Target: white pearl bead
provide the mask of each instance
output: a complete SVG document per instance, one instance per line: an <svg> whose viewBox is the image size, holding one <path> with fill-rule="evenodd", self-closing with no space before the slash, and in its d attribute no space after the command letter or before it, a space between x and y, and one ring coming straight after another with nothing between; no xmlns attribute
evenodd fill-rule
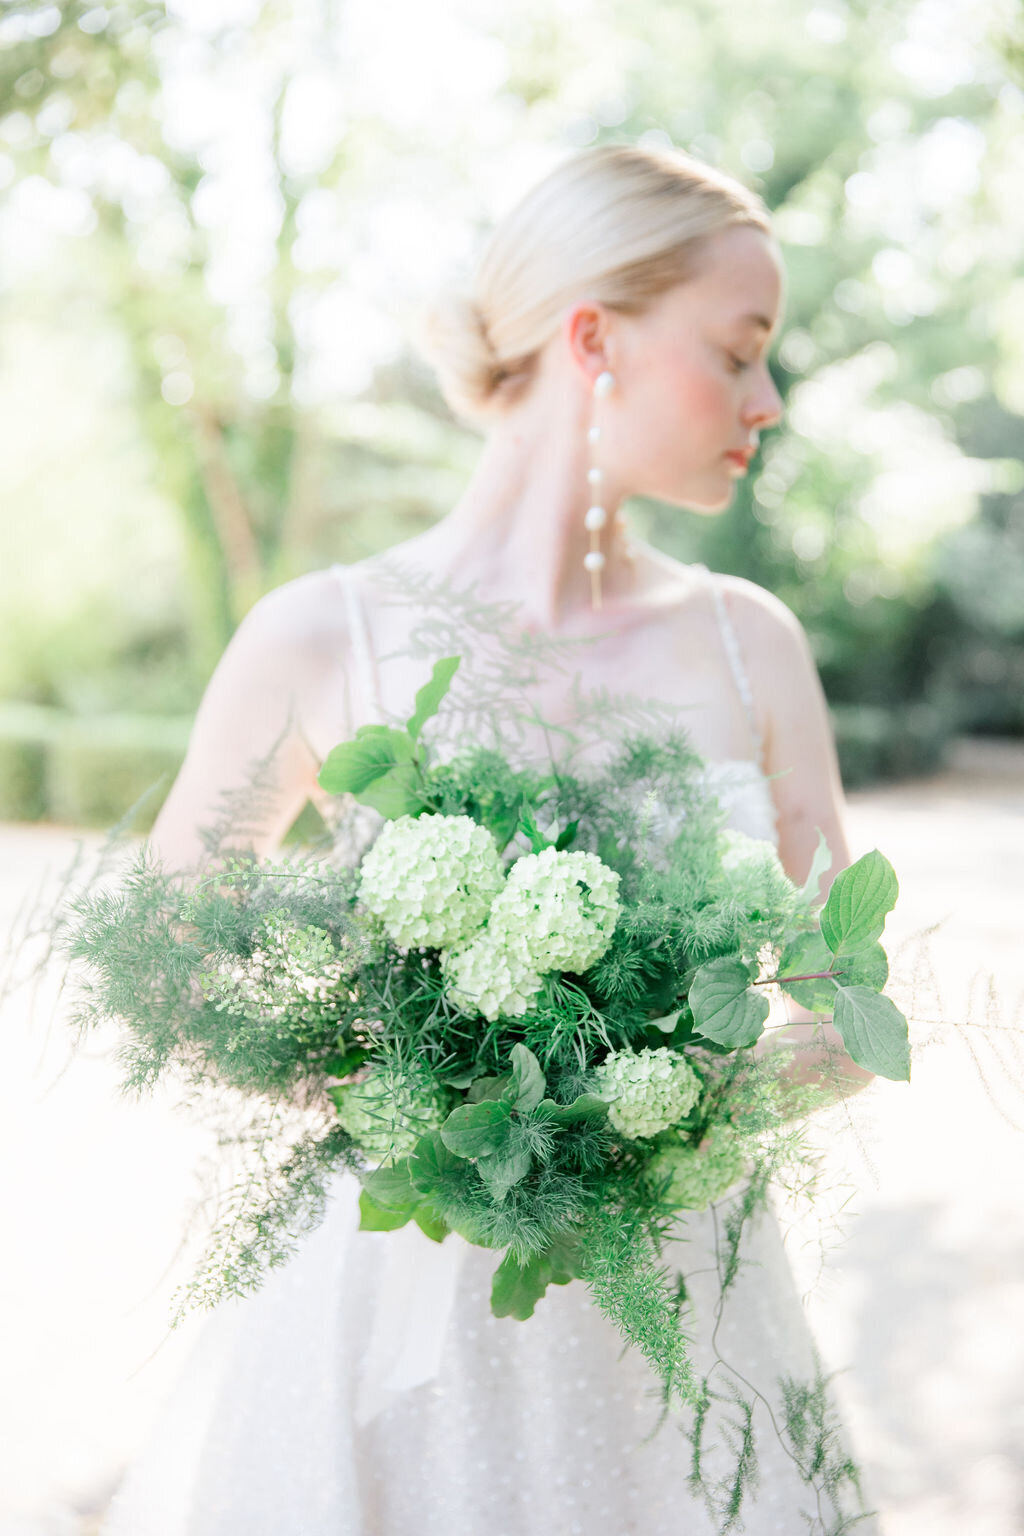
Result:
<svg viewBox="0 0 1024 1536"><path fill-rule="evenodd" d="M588 531L598 531L604 527L607 519L607 514L605 508L599 505L593 505L587 510L584 521L585 527Z"/></svg>
<svg viewBox="0 0 1024 1536"><path fill-rule="evenodd" d="M592 444L597 444L601 436L601 430L599 426L595 424L588 429L588 441Z"/></svg>
<svg viewBox="0 0 1024 1536"><path fill-rule="evenodd" d="M614 376L611 372L606 370L599 374L594 381L593 390L595 396L601 398L605 397L610 393L614 386L615 382Z"/></svg>
<svg viewBox="0 0 1024 1536"><path fill-rule="evenodd" d="M603 478L601 468L594 466L588 469L587 477L589 484L595 486L599 484Z"/></svg>
<svg viewBox="0 0 1024 1536"><path fill-rule="evenodd" d="M603 570L605 563L605 556L599 551L590 551L585 554L583 562L585 569L590 572L597 572Z"/></svg>

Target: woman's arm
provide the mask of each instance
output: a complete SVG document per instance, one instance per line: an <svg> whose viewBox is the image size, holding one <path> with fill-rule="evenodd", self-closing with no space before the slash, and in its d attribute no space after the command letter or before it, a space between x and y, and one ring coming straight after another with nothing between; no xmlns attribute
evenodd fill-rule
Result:
<svg viewBox="0 0 1024 1536"><path fill-rule="evenodd" d="M823 900L837 874L852 862L843 825L844 801L836 751L825 699L807 637L798 619L779 599L749 582L734 581L727 583L727 598L750 674L753 695L763 708L760 722L765 742L766 770L778 814L779 856L792 880L802 885L808 876L821 830L832 854L832 865L821 878L820 895ZM857 1091L873 1081L873 1074L858 1066L846 1053L836 1029L787 998L791 1028L772 1032L771 1040L791 1041L804 1046L793 1066L795 1080L832 1082L844 1096Z"/></svg>
<svg viewBox="0 0 1024 1536"><path fill-rule="evenodd" d="M310 796L316 797L316 778L320 765L306 734L305 719L323 690L328 669L341 687L337 644L328 644L323 627L322 573L314 573L275 589L257 602L232 637L205 691L192 729L186 758L150 833L150 845L167 866L177 870L196 868L208 855L199 830L214 825L224 811L219 799L224 792L243 791L257 764L269 759L269 786L261 792L257 817L245 824L253 830L226 839L227 846L252 848L261 858L276 847Z"/></svg>

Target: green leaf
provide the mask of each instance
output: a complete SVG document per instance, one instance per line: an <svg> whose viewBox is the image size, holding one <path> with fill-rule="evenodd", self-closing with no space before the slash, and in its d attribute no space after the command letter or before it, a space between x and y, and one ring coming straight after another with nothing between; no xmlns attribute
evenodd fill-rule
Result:
<svg viewBox="0 0 1024 1536"><path fill-rule="evenodd" d="M432 1196L442 1185L445 1176L461 1166L462 1160L444 1145L439 1130L431 1130L420 1137L409 1159L410 1177L415 1189L422 1195Z"/></svg>
<svg viewBox="0 0 1024 1536"><path fill-rule="evenodd" d="M439 1243L448 1235L450 1229L432 1204L426 1201L420 1203L413 1212L413 1219L428 1238Z"/></svg>
<svg viewBox="0 0 1024 1536"><path fill-rule="evenodd" d="M571 846L576 836L580 820L576 819L569 823L559 835L555 843L555 847L557 851L563 851Z"/></svg>
<svg viewBox="0 0 1024 1536"><path fill-rule="evenodd" d="M909 1031L906 1018L889 999L864 986L839 986L832 1020L847 1052L854 1062L869 1071L893 1081L910 1081Z"/></svg>
<svg viewBox="0 0 1024 1536"><path fill-rule="evenodd" d="M791 975L803 976L811 973L834 970L836 964L835 958L818 931L802 933L787 946L781 957L777 974L781 978ZM832 1010L835 1000L836 981L826 978L792 983L780 982L784 992L800 1005L812 1011L826 1013Z"/></svg>
<svg viewBox="0 0 1024 1536"><path fill-rule="evenodd" d="M493 1200L500 1204L510 1189L528 1175L532 1166L532 1156L528 1147L521 1146L512 1150L508 1150L480 1158L476 1165Z"/></svg>
<svg viewBox="0 0 1024 1536"><path fill-rule="evenodd" d="M531 811L523 809L519 817L518 828L530 841L532 853L537 854L543 851L551 845L548 839L541 831Z"/></svg>
<svg viewBox="0 0 1024 1536"><path fill-rule="evenodd" d="M561 1105L551 1099L543 1099L534 1112L537 1116L561 1125L569 1125L585 1119L601 1117L607 1115L608 1103L596 1095L587 1093L579 1096L568 1105Z"/></svg>
<svg viewBox="0 0 1024 1536"><path fill-rule="evenodd" d="M515 1109L523 1113L533 1110L542 1100L546 1085L545 1076L535 1055L524 1044L518 1043L513 1046L511 1054L513 1068L506 1094Z"/></svg>
<svg viewBox="0 0 1024 1536"><path fill-rule="evenodd" d="M370 806L387 819L395 819L404 815L417 816L428 806L421 789L421 780L416 768L410 764L402 764L377 778L355 797L359 802Z"/></svg>
<svg viewBox="0 0 1024 1536"><path fill-rule="evenodd" d="M837 875L820 918L822 935L834 955L848 956L869 947L881 936L887 915L895 903L898 893L898 883L891 865L878 850L873 850Z"/></svg>
<svg viewBox="0 0 1024 1536"><path fill-rule="evenodd" d="M467 1101L472 1104L487 1100L496 1100L504 1098L512 1078L512 1073L505 1073L498 1076L482 1076L473 1080L467 1094Z"/></svg>
<svg viewBox="0 0 1024 1536"><path fill-rule="evenodd" d="M819 898L820 877L830 869L833 861L831 851L825 837L820 828L816 828L818 835L818 841L807 878L800 893L804 899L813 905L817 905Z"/></svg>
<svg viewBox="0 0 1024 1536"><path fill-rule="evenodd" d="M412 1183L410 1159L406 1158L398 1162L380 1167L370 1172L363 1181L363 1187L377 1205L397 1209L414 1206L418 1199L418 1192Z"/></svg>
<svg viewBox="0 0 1024 1536"><path fill-rule="evenodd" d="M696 1033L732 1050L753 1045L761 1035L769 1010L768 1000L764 995L751 989L748 968L738 958L720 957L704 964L697 971L690 988L688 1001L694 1017Z"/></svg>
<svg viewBox="0 0 1024 1536"><path fill-rule="evenodd" d="M364 1189L359 1196L360 1217L359 1230L370 1231L391 1231L405 1226L414 1215L413 1207L399 1208L387 1208L377 1204Z"/></svg>
<svg viewBox="0 0 1024 1536"><path fill-rule="evenodd" d="M889 969L888 958L882 945L877 943L868 948L860 951L848 958L833 959L833 967L838 973L837 984L844 986L864 986L880 993L888 981Z"/></svg>
<svg viewBox="0 0 1024 1536"><path fill-rule="evenodd" d="M452 1111L439 1131L444 1145L458 1156L464 1158L476 1158L502 1151L507 1144L510 1132L509 1118L512 1106L507 1100L489 1101L462 1105Z"/></svg>
<svg viewBox="0 0 1024 1536"><path fill-rule="evenodd" d="M511 1254L507 1254L495 1272L492 1283L491 1311L496 1316L525 1320L532 1316L536 1304L544 1295L549 1284L567 1285L579 1272L574 1240L562 1238L540 1253L532 1256L524 1263L517 1263Z"/></svg>
<svg viewBox="0 0 1024 1536"><path fill-rule="evenodd" d="M413 741L417 739L424 724L437 713L442 701L449 689L462 657L457 655L440 659L434 664L431 679L416 692L414 713L407 723L407 733Z"/></svg>
<svg viewBox="0 0 1024 1536"><path fill-rule="evenodd" d="M323 1069L326 1076L341 1078L345 1078L358 1070L368 1056L368 1051L361 1047L356 1047L346 1051L337 1053L327 1058L323 1064Z"/></svg>
<svg viewBox="0 0 1024 1536"><path fill-rule="evenodd" d="M318 775L318 784L331 794L351 793L357 798L375 781L399 764L412 762L413 743L405 732L381 725L359 727L355 739L340 744L331 750Z"/></svg>

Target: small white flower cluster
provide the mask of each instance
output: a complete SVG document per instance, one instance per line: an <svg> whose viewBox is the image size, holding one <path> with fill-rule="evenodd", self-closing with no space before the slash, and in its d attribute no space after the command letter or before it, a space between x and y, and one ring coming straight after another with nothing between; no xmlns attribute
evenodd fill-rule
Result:
<svg viewBox="0 0 1024 1536"><path fill-rule="evenodd" d="M359 898L382 922L393 942L405 947L447 947L465 940L479 929L504 881L497 845L489 832L469 817L427 814L416 818L406 815L387 823L362 861Z"/></svg>
<svg viewBox="0 0 1024 1536"><path fill-rule="evenodd" d="M442 967L449 995L457 1006L467 1011L478 1011L489 1020L523 1015L541 986L543 977L532 965L522 946L503 942L494 936L488 927L467 944L442 955Z"/></svg>
<svg viewBox="0 0 1024 1536"><path fill-rule="evenodd" d="M592 853L548 850L516 860L505 879L494 839L482 826L466 816L427 815L416 818L405 816L387 824L363 861L359 894L364 904L381 920L388 934L398 945L441 948L443 972L453 1001L462 1009L478 1011L491 1020L522 1015L539 989L544 974L556 970L582 972L608 949L619 911L619 876Z"/></svg>
<svg viewBox="0 0 1024 1536"><path fill-rule="evenodd" d="M596 1070L599 1096L609 1102L608 1118L613 1127L627 1139L634 1140L652 1137L673 1126L695 1106L701 1094L701 1081L683 1056L667 1047L612 1052Z"/></svg>
<svg viewBox="0 0 1024 1536"><path fill-rule="evenodd" d="M540 853L521 857L511 867L503 889L492 905L487 929L505 948L521 944L530 964L540 973L555 971L583 972L605 953L610 943L619 911L618 889L621 878L592 853L559 851L550 846Z"/></svg>
<svg viewBox="0 0 1024 1536"><path fill-rule="evenodd" d="M467 944L442 958L451 996L460 1007L477 1010L489 1019L523 1015L542 983L543 974L555 971L582 972L604 954L610 944L619 910L618 889L620 877L592 853L559 851L551 846L540 853L523 856L512 865L504 885L491 906L486 928Z"/></svg>
<svg viewBox="0 0 1024 1536"><path fill-rule="evenodd" d="M402 1157L410 1153L423 1133L442 1125L451 1107L451 1096L441 1087L383 1072L370 1075L360 1083L342 1086L333 1093L339 1122L366 1155L380 1159Z"/></svg>
<svg viewBox="0 0 1024 1536"><path fill-rule="evenodd" d="M282 911L273 910L265 914L255 936L256 941L250 955L216 971L202 973L200 980L205 997L216 1004L217 1010L237 1016L257 1016L266 1021L293 1019L313 1021L337 1017L336 995L345 981L354 973L358 958L355 947L345 938L338 944L328 931L315 925L299 926Z"/></svg>

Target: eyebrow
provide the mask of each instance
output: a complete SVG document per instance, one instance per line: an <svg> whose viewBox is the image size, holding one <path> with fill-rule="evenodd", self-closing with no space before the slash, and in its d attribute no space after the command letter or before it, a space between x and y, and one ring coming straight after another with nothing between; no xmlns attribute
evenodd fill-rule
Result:
<svg viewBox="0 0 1024 1536"><path fill-rule="evenodd" d="M773 326L771 320L767 317L758 313L749 313L739 317L739 323L749 322L758 326L766 332L771 332Z"/></svg>

